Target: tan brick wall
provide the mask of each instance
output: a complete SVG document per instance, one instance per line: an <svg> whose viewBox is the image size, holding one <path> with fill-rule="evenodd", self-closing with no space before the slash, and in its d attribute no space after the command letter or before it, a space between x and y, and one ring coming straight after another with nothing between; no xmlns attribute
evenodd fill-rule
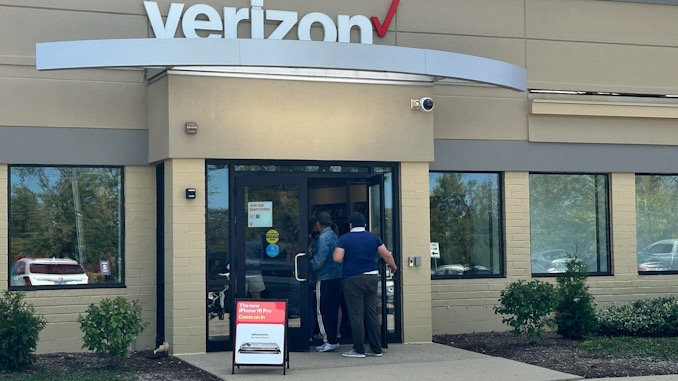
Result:
<svg viewBox="0 0 678 381"><path fill-rule="evenodd" d="M504 219L505 233L506 273L509 278L527 278L531 277L530 245L530 218L529 195L529 174L525 172L508 172L504 174Z"/></svg>
<svg viewBox="0 0 678 381"><path fill-rule="evenodd" d="M172 354L205 352L206 323L204 314L206 289L205 282L205 179L205 164L203 159L175 159L166 161L165 170L165 256L166 340L170 343ZM186 200L185 195L185 188L195 188L198 196L193 200Z"/></svg>
<svg viewBox="0 0 678 381"><path fill-rule="evenodd" d="M506 172L503 177L504 227L504 247L506 255L505 264L507 278L437 280L432 281L433 334L470 332L477 331L500 331L507 329L502 323L500 315L495 315L493 309L497 302L500 292L511 282L521 279L531 279L530 245L529 182L529 174L525 172Z"/></svg>
<svg viewBox="0 0 678 381"><path fill-rule="evenodd" d="M631 173L613 173L611 176L611 226L612 240L611 244L613 256L613 269L617 277L623 277L629 279L636 279L638 276L637 272L636 229L636 201L635 174Z"/></svg>
<svg viewBox="0 0 678 381"><path fill-rule="evenodd" d="M429 232L430 218L429 214L428 163L401 163L401 206L402 226L401 230L402 246L401 263L397 264L402 272L403 294L403 328L404 342L431 342L431 294L430 289L431 281L430 277ZM408 257L421 256L422 260L422 266L408 266Z"/></svg>
<svg viewBox="0 0 678 381"><path fill-rule="evenodd" d="M149 328L139 336L135 344L137 350L155 349L155 282L155 175L154 166L125 167L125 250L124 254L125 276L125 288L105 288L26 291L26 301L34 305L37 313L43 315L47 321L47 325L41 333L37 353L84 351L81 347L83 334L77 322L78 315L83 314L91 303L97 304L104 298L113 298L120 295L132 300L139 300L143 308L143 320L150 323ZM7 223L7 166L0 166L0 230L0 289L7 289L8 234Z"/></svg>
<svg viewBox="0 0 678 381"><path fill-rule="evenodd" d="M434 334L471 332L476 331L508 330L508 326L501 323L501 316L494 314L493 307L498 304L499 293L510 283L522 279L531 280L529 216L529 174L525 172L507 172L504 176L504 187L506 278L496 279L472 279L436 280L432 282L432 313ZM637 274L636 252L635 173L612 173L610 177L611 246L614 275L589 277L587 283L598 304L598 308L614 303L622 303L645 298L674 295L678 287L678 278L673 276L645 276ZM554 278L538 278L541 280L555 282Z"/></svg>
<svg viewBox="0 0 678 381"><path fill-rule="evenodd" d="M612 173L611 178L612 193L611 191L612 206L611 211L613 268L615 276L595 277L589 278L590 289L596 298L599 308L614 303L622 303L640 299L662 296L674 296L678 287L678 276L661 276L641 275L637 274L636 245L636 218L635 173Z"/></svg>
<svg viewBox="0 0 678 381"><path fill-rule="evenodd" d="M133 300L139 300L143 307L143 319L151 324L137 342L136 349L155 348L156 320L156 247L156 193L155 166L130 166L125 168L125 269L126 287L125 296Z"/></svg>

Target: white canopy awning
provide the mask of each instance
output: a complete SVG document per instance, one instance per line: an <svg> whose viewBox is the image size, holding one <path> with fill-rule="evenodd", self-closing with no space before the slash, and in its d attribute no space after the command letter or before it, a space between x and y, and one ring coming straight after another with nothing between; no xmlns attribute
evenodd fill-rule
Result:
<svg viewBox="0 0 678 381"><path fill-rule="evenodd" d="M131 67L172 69L178 67L211 67L210 72L216 67L237 67L240 72L245 68L294 68L298 74L301 69L313 69L315 77L322 76L322 70L348 72L369 72L388 77L389 73L415 76L418 81L438 82L448 80L477 82L522 91L526 91L526 72L524 68L504 62L470 55L434 50L382 45L291 40L201 38L175 38L167 39L145 38L139 39L88 40L40 43L36 44L36 66L38 70ZM277 70L268 70L269 74Z"/></svg>

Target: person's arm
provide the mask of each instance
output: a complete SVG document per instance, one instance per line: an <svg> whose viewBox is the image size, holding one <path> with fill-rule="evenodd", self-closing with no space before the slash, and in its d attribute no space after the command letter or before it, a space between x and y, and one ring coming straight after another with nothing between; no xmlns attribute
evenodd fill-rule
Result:
<svg viewBox="0 0 678 381"><path fill-rule="evenodd" d="M315 249L313 255L309 263L311 271L314 271L324 266L327 260L330 255L329 250L329 244L326 237L320 237L316 240Z"/></svg>
<svg viewBox="0 0 678 381"><path fill-rule="evenodd" d="M333 260L338 263L343 263L345 251L343 248L337 247L336 247L333 253Z"/></svg>
<svg viewBox="0 0 678 381"><path fill-rule="evenodd" d="M378 247L377 252L382 259L386 262L390 269L393 274L397 271L397 267L395 263L394 259L392 255L385 246L383 243L382 245ZM336 254L336 249L335 252Z"/></svg>

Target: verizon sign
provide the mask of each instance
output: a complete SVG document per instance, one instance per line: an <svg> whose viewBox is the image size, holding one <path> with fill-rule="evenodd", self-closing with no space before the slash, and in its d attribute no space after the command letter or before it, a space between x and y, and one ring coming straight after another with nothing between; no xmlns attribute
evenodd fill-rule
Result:
<svg viewBox="0 0 678 381"><path fill-rule="evenodd" d="M486 58L451 52L373 43L373 36L385 37L397 11L400 0L391 0L389 9L379 16L337 14L335 18L320 12L312 12L301 15L297 11L264 9L264 0L250 0L250 7L216 7L205 4L163 3L162 12L157 1L142 1L154 38L138 38L44 42L36 44L36 69L41 70L130 67L151 68L181 68L198 72L223 67L222 73L234 67L255 68L275 68L298 70L291 75L275 77L295 80L367 82L384 81L406 84L450 80L484 83L521 91L526 91L526 70L518 66ZM313 27L315 40L324 41L313 41L310 34ZM307 70L321 69L317 73Z"/></svg>
<svg viewBox="0 0 678 381"><path fill-rule="evenodd" d="M283 40L296 28L297 40L311 41L311 27L318 24L323 30L323 42L350 42L351 29L356 28L360 33L360 44L372 44L375 29L379 37L384 37L394 16L400 0L393 0L390 8L383 23L376 16L371 18L361 15L338 15L336 21L326 14L318 12L311 12L300 17L298 12L292 11L264 9L264 0L251 0L250 8L223 7L220 11L207 4L195 4L187 8L184 3L171 3L165 22L156 1L143 1L149 21L156 38L161 39L175 38L180 24L184 36L188 38L221 38L234 39L238 38L238 25L244 21L249 21L251 28L251 39ZM264 22L275 24L275 29L268 36L264 35Z"/></svg>

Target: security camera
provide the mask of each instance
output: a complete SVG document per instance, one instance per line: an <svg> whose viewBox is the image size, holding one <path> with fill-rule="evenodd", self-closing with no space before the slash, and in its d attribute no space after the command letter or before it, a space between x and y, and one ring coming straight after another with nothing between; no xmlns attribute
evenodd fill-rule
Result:
<svg viewBox="0 0 678 381"><path fill-rule="evenodd" d="M434 100L429 97L424 97L420 99L419 100L420 110L423 112L429 112L433 110L434 108Z"/></svg>
<svg viewBox="0 0 678 381"><path fill-rule="evenodd" d="M415 99L411 100L411 109L417 109L423 112L431 112L434 108L434 101L429 97L423 97L417 100Z"/></svg>

